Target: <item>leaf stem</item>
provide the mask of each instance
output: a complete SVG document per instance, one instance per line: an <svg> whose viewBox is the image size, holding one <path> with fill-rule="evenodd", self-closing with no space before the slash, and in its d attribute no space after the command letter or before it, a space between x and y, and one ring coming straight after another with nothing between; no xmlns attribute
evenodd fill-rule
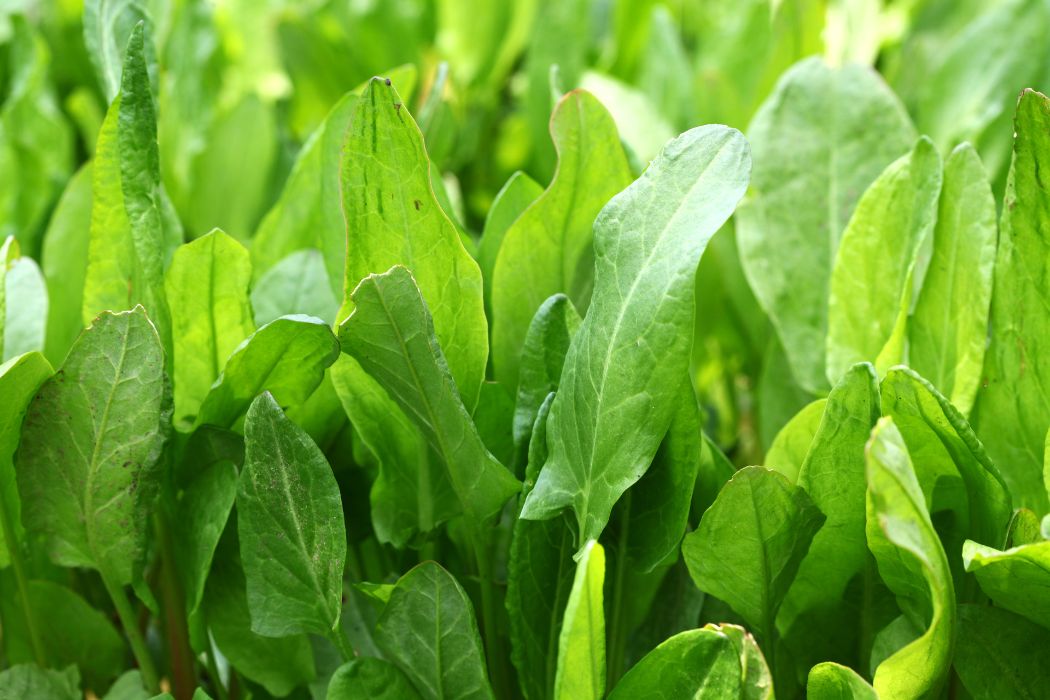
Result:
<svg viewBox="0 0 1050 700"><path fill-rule="evenodd" d="M607 686L612 688L621 675L626 644L626 635L624 629L623 599L626 571L627 553L629 529L631 493L629 489L623 496L622 517L617 540L614 575L612 585L612 595L611 618L609 628L607 658Z"/></svg>
<svg viewBox="0 0 1050 700"><path fill-rule="evenodd" d="M190 647L185 604L185 594L177 575L174 546L166 518L163 513L158 513L154 521L157 542L160 546L161 568L161 590L165 613L164 617L167 634L174 696L179 699L191 697L197 685L197 681L194 666L194 655Z"/></svg>
<svg viewBox="0 0 1050 700"><path fill-rule="evenodd" d="M328 636L338 649L344 662L349 662L355 659L356 655L353 649L342 630L340 625L330 631Z"/></svg>
<svg viewBox="0 0 1050 700"><path fill-rule="evenodd" d="M206 646L205 657L206 668L213 688L218 696L218 700L228 700L229 696L227 690L222 681L216 660L211 639L209 638Z"/></svg>
<svg viewBox="0 0 1050 700"><path fill-rule="evenodd" d="M28 583L20 544L17 539L10 515L0 503L0 523L14 573L20 597L27 630L36 663L41 667L47 667L47 658L39 633L29 596Z"/></svg>
<svg viewBox="0 0 1050 700"><path fill-rule="evenodd" d="M105 587L114 605L138 665L146 689L153 694L160 694L159 677L144 638L138 628L135 614L122 586L114 582L107 572L100 572Z"/></svg>

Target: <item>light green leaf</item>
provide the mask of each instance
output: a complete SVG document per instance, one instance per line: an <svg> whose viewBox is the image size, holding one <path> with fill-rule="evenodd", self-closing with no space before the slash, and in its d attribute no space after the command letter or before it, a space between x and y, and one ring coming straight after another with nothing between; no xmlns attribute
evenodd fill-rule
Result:
<svg viewBox="0 0 1050 700"><path fill-rule="evenodd" d="M880 576L894 593L903 612L916 627L925 630L922 635L882 662L875 671L873 685L880 698L887 700L924 697L937 698L947 679L951 665L956 631L956 600L949 564L931 520L903 439L890 417L879 419L866 450L868 484L867 505L867 536L869 548L877 561Z"/></svg>
<svg viewBox="0 0 1050 700"><path fill-rule="evenodd" d="M436 337L428 306L409 271L400 265L385 273L366 277L353 293L354 313L340 326L340 337L344 350L355 358L367 372L383 386L398 405L423 433L431 447L439 454L447 467L450 481L464 511L479 524L490 521L498 515L506 501L520 489L520 483L487 450L457 392L441 346Z"/></svg>
<svg viewBox="0 0 1050 700"><path fill-rule="evenodd" d="M344 147L342 165L342 193L347 235L346 242L345 292L348 296L368 274L383 272L400 263L411 270L433 318L433 327L448 364L448 369L468 411L475 405L485 369L488 347L481 274L475 261L464 248L457 231L436 200L429 173L429 163L420 132L395 89L379 78L371 80L355 107L352 123ZM338 318L345 318L351 309L349 295Z"/></svg>
<svg viewBox="0 0 1050 700"><path fill-rule="evenodd" d="M543 302L556 292L568 295L578 309L587 309L594 283L594 255L592 230L598 213L612 197L631 182L631 174L612 118L598 100L585 91L575 91L563 97L555 109L550 122L551 135L558 154L558 168L548 188L514 222L506 232L492 269L493 365L496 379L508 386L517 386L520 359L530 322Z"/></svg>
<svg viewBox="0 0 1050 700"><path fill-rule="evenodd" d="M270 392L283 407L304 403L322 381L325 369L333 363L339 354L338 342L325 322L312 317L296 315L280 318L260 328L237 347L229 357L223 370L202 402L194 425L210 424L221 427L231 427L238 423L255 397L264 390Z"/></svg>
<svg viewBox="0 0 1050 700"><path fill-rule="evenodd" d="M185 428L191 426L201 406L232 352L255 330L248 298L251 271L248 250L218 228L209 233L177 248L165 278L165 291L170 302L173 339L175 419L178 426Z"/></svg>
<svg viewBox="0 0 1050 700"><path fill-rule="evenodd" d="M0 513L2 532L0 539L0 568L6 567L10 561L8 548L22 541L23 535L20 500L16 484L16 474L12 460L18 444L23 421L27 407L39 388L52 374L52 368L43 356L34 352L10 360L0 365L0 395L5 399L0 404Z"/></svg>
<svg viewBox="0 0 1050 700"><path fill-rule="evenodd" d="M1041 651L1050 647L1050 632L1000 608L974 605L963 605L958 608L959 632L956 644L954 669L965 688L975 700L996 700L1000 698L1039 698L1050 685L1050 670Z"/></svg>
<svg viewBox="0 0 1050 700"><path fill-rule="evenodd" d="M1041 348L1050 336L1050 314L1047 310L1050 282L1044 273L1047 253L1044 231L1050 212L1050 194L1042 186L1041 169L1050 153L1050 100L1041 94L1027 89L1018 100L1015 122L1014 156L1002 213L990 316L991 338L985 358L983 380L974 411L974 423L994 463L1001 469L1016 506L1025 506L1043 514L1050 508L1041 476L1045 437L1050 420L1050 354Z"/></svg>
<svg viewBox="0 0 1050 700"><path fill-rule="evenodd" d="M810 669L806 689L807 697L813 700L878 700L878 696L875 691L867 681L850 668L833 662L823 662Z"/></svg>
<svg viewBox="0 0 1050 700"><path fill-rule="evenodd" d="M30 257L21 257L12 262L3 281L5 285L4 303L6 315L2 328L3 342L0 346L3 355L2 360L7 361L18 355L33 351L43 351L44 345L49 307L46 283L36 262Z"/></svg>
<svg viewBox="0 0 1050 700"><path fill-rule="evenodd" d="M153 99L144 55L143 30L139 24L129 40L120 92L111 105L99 136L92 173L93 180L90 237L82 310L82 320L86 323L101 311L126 309L140 302L156 326L165 348L171 348L170 317L164 291L163 268L171 244L181 238L179 231L172 231L162 212L164 195L161 189Z"/></svg>
<svg viewBox="0 0 1050 700"><path fill-rule="evenodd" d="M941 159L931 141L922 136L911 152L889 165L861 197L841 239L831 272L826 365L828 381L833 382L853 364L863 361L873 362L879 374L904 360L905 331L914 285L915 269L920 249L935 227L942 177Z"/></svg>
<svg viewBox="0 0 1050 700"><path fill-rule="evenodd" d="M253 633L277 638L305 632L328 634L338 626L341 607L342 575L346 557L346 536L340 491L326 458L303 430L287 419L272 395L266 391L253 402L245 420L245 464L240 476L237 498L238 528Z"/></svg>
<svg viewBox="0 0 1050 700"><path fill-rule="evenodd" d="M965 417L970 412L979 386L988 333L988 312L991 298L997 234L996 207L988 177L976 152L968 143L954 149L945 162L943 186L933 238L932 257L908 327L908 363L941 390Z"/></svg>
<svg viewBox="0 0 1050 700"><path fill-rule="evenodd" d="M580 87L591 93L609 110L624 143L634 157L642 164L650 162L676 133L669 122L650 99L646 93L613 77L597 72L588 70L581 76Z"/></svg>
<svg viewBox="0 0 1050 700"><path fill-rule="evenodd" d="M776 435L765 456L765 467L775 470L787 477L793 483L797 480L800 469L810 449L822 419L827 403L827 399L819 399L808 404L793 417Z"/></svg>
<svg viewBox="0 0 1050 700"><path fill-rule="evenodd" d="M728 603L748 624L763 641L772 644L776 635L775 619L780 606L816 533L826 520L803 489L793 486L782 474L759 467L747 467L733 476L704 515L697 530L687 536L682 546L682 552L696 585L702 590Z"/></svg>
<svg viewBox="0 0 1050 700"><path fill-rule="evenodd" d="M357 700L363 698L369 698L375 700L412 700L420 697L404 674L394 665L382 659L377 658L363 657L354 660L336 670L328 685L326 700Z"/></svg>
<svg viewBox="0 0 1050 700"><path fill-rule="evenodd" d="M768 313L787 353L795 378L812 394L828 387L823 354L828 326L828 297L833 263L842 234L861 195L889 163L906 152L915 141L915 132L902 105L873 70L852 64L833 70L816 57L798 62L781 77L774 92L760 108L747 131L756 159L751 195L736 217L738 241L744 270L760 304Z"/></svg>
<svg viewBox="0 0 1050 700"><path fill-rule="evenodd" d="M553 697L557 700L598 700L606 694L606 664L605 653L606 635L603 605L603 587L605 572L605 559L603 547L594 540L588 540L580 550L575 576L566 606L559 636L557 664Z"/></svg>
<svg viewBox="0 0 1050 700"><path fill-rule="evenodd" d="M60 371L43 385L28 408L16 459L18 485L25 507L22 519L29 531L46 539L50 558L60 565L93 567L117 585L130 583L143 552L150 524L149 515L159 476L159 458L170 427L171 397L163 369L163 352L157 332L141 306L129 312L103 314L77 339Z"/></svg>
<svg viewBox="0 0 1050 700"><path fill-rule="evenodd" d="M8 271L20 254L20 247L16 239L12 236L7 236L0 244L0 360L2 360L5 331L5 323L7 314L6 291L6 276Z"/></svg>
<svg viewBox="0 0 1050 700"><path fill-rule="evenodd" d="M1045 627L1050 627L1050 540L1014 547L1003 551L968 540L963 546L962 555L966 571L974 573L983 592L998 605L1023 616Z"/></svg>
<svg viewBox="0 0 1050 700"><path fill-rule="evenodd" d="M581 322L580 316L570 300L563 293L552 296L541 305L529 326L522 350L512 430L516 457L520 457L527 446L538 409L549 393L557 388L570 342Z"/></svg>
<svg viewBox="0 0 1050 700"><path fill-rule="evenodd" d="M121 88L121 68L125 60L127 40L140 22L150 23L150 16L144 3L140 0L87 0L84 5L83 27L84 31L84 45L97 75L105 100L111 102Z"/></svg>
<svg viewBox="0 0 1050 700"><path fill-rule="evenodd" d="M101 700L149 700L152 696L149 692L145 690L144 685L140 672L136 669L127 671L120 676L112 685Z"/></svg>
<svg viewBox="0 0 1050 700"><path fill-rule="evenodd" d="M190 617L195 613L201 602L207 577L211 567L212 559L237 495L238 476L235 466L229 461L221 461L205 467L178 497L172 522L175 565L186 600L186 612Z"/></svg>
<svg viewBox="0 0 1050 700"><path fill-rule="evenodd" d="M497 256L508 231L521 214L543 194L544 188L523 171L515 171L496 195L486 215L484 226L477 253L477 259L484 281L486 308L487 315L491 317L491 300L494 268Z"/></svg>
<svg viewBox="0 0 1050 700"><path fill-rule="evenodd" d="M254 283L251 295L251 305L254 311L255 323L260 326L285 315L304 314L334 322L339 302L330 287L323 255L317 249L302 249L290 254L276 263Z"/></svg>
<svg viewBox="0 0 1050 700"><path fill-rule="evenodd" d="M76 666L71 666L62 671L43 669L31 664L19 664L0 672L0 700L21 700L25 698L32 698L40 700L80 700L82 696L79 686L80 677Z"/></svg>
<svg viewBox="0 0 1050 700"><path fill-rule="evenodd" d="M376 625L375 640L386 655L410 680L424 700L453 700L469 698L492 698L493 694L488 678L480 637L470 600L456 579L435 562L424 562L411 570L398 581Z"/></svg>
<svg viewBox="0 0 1050 700"><path fill-rule="evenodd" d="M69 182L52 215L49 226L44 236L42 250L42 269L46 280L49 303L45 354L53 364L60 364L83 327L82 312L86 267L84 263L88 255L92 201L92 167L89 162L83 166Z"/></svg>
<svg viewBox="0 0 1050 700"><path fill-rule="evenodd" d="M571 505L579 527L580 543L600 535L619 496L645 473L670 423L677 382L686 375L692 338L694 274L703 248L733 211L746 187L751 162L747 144L739 132L719 125L693 128L669 144L639 179L602 210L595 224L596 282L590 310L570 346L548 424L551 454L525 504L522 516L531 519L549 518Z"/></svg>

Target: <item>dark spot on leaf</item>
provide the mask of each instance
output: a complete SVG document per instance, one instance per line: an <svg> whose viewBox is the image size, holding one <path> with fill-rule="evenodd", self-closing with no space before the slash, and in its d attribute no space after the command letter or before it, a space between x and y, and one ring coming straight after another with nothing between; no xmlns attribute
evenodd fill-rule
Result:
<svg viewBox="0 0 1050 700"><path fill-rule="evenodd" d="M413 203L416 210L419 211L421 208L422 204L420 200L416 199Z"/></svg>
<svg viewBox="0 0 1050 700"><path fill-rule="evenodd" d="M402 103L397 102L399 103L394 103L394 106L395 110L399 113Z"/></svg>
<svg viewBox="0 0 1050 700"><path fill-rule="evenodd" d="M393 83L392 82L390 78L386 78L385 80L385 84L388 86L389 86Z"/></svg>

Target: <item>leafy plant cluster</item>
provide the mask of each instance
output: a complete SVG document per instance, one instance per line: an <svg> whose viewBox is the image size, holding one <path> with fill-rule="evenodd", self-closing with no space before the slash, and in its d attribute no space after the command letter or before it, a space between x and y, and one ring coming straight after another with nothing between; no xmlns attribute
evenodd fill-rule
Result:
<svg viewBox="0 0 1050 700"><path fill-rule="evenodd" d="M1050 372L1050 188L1050 99L1028 88L1046 82L1050 6L1042 0L758 0L693 3L613 0L435 1L90 0L9 4L0 10L0 553L0 698L384 698L885 698L1036 698L1050 694Z"/></svg>

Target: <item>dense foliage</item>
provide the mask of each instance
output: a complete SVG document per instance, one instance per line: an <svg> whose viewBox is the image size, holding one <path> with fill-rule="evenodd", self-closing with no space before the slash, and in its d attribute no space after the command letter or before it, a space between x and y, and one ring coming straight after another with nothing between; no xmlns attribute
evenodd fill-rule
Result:
<svg viewBox="0 0 1050 700"><path fill-rule="evenodd" d="M0 14L0 699L270 698L773 699L1050 698L1050 345L1050 99L1032 89L1050 83L1050 4L1044 0L382 0L13 0Z"/></svg>

